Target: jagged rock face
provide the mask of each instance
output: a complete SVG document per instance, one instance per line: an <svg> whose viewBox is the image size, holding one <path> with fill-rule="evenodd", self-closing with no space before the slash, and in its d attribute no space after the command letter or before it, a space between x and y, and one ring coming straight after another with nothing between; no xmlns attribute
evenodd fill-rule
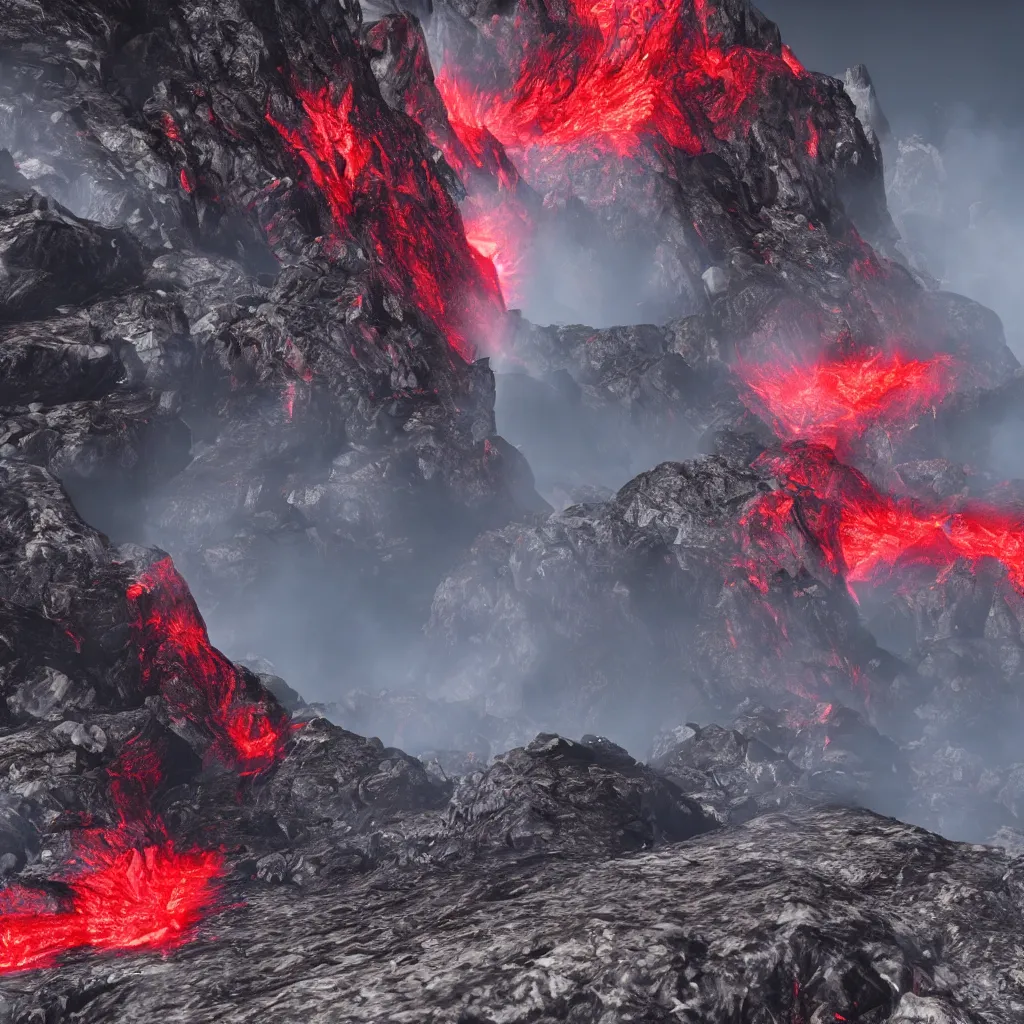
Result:
<svg viewBox="0 0 1024 1024"><path fill-rule="evenodd" d="M414 116L466 181L469 197L463 208L469 235L493 261L508 293L551 320L603 324L659 321L706 308L703 277L709 266L725 263L739 282L750 276L751 259L782 287L744 295L745 320L799 324L801 312L780 306L780 289L805 293L803 317L813 309L834 332L864 315L858 303L824 299L807 262L845 277L864 254L850 216L865 236L886 246L896 239L885 205L879 153L866 137L853 105L836 81L806 72L781 44L778 28L746 4L671 4L648 19L622 20L613 8L605 24L577 4L462 5L439 3L426 23L438 80L409 73L423 62L418 32L407 16L389 16L371 27L367 37L378 58L373 65L388 103ZM617 81L603 78L612 66L637 94L616 108ZM647 68L639 60L645 51L658 56ZM736 323L737 336L749 335L750 327ZM552 292L567 305L551 307Z"/></svg>
<svg viewBox="0 0 1024 1024"><path fill-rule="evenodd" d="M833 693L843 700L854 699L849 664L889 681L899 668L858 625L854 607L801 534L793 532L790 559L761 590L745 582L751 540L741 537L742 526L768 482L742 464L719 456L682 464L666 463L635 479L606 504L574 506L534 527L513 526L480 539L461 568L438 587L429 628L437 647L438 675L453 696L485 698L491 711L507 714L522 708L532 717L569 724L583 715L585 727L618 735L634 746L656 730L658 721L683 715L688 706L729 708L753 691L768 690L778 699L789 693Z"/></svg>
<svg viewBox="0 0 1024 1024"><path fill-rule="evenodd" d="M652 766L671 780L719 822L738 823L774 810L794 810L831 803L861 804L905 814L910 796L909 766L896 744L881 735L853 710L828 704L812 709L806 718L804 708L784 713L754 706L742 709L732 728L691 726L664 732L656 741Z"/></svg>
<svg viewBox="0 0 1024 1024"><path fill-rule="evenodd" d="M387 103L414 117L459 172L469 193L461 205L469 237L492 261L508 295L550 320L586 322L590 327L540 328L518 319L497 353L499 411L511 437L529 456L547 499L563 506L582 486L619 486L651 462L694 455L709 424L749 430L728 381L730 366L827 359L852 352L948 353L972 366L975 377L957 387L995 386L1017 368L1000 326L966 298L926 292L898 260L897 237L885 208L879 136L885 124L865 68L853 69L845 91L830 79L805 73L780 42L777 28L744 5L669 5L655 17L626 22L611 7L604 23L575 4L439 5L425 22L437 73L429 73L424 40L410 17L388 15L363 33ZM575 307L556 311L529 304L532 273L546 295L575 296ZM633 82L634 106L609 102L608 67ZM652 298L645 254L656 253L654 276L667 275L666 298ZM609 246L630 264L603 272L592 263ZM660 72L647 72L628 63L633 52L657 53ZM680 316L667 329L596 326ZM633 305L607 321L604 304L626 294ZM680 110L669 125L643 105L653 95L654 109ZM551 246L573 279L544 261ZM727 64L733 77L716 77Z"/></svg>
<svg viewBox="0 0 1024 1024"><path fill-rule="evenodd" d="M105 230L70 217L55 204L32 193L7 193L2 212L4 231L1 257L5 270L5 293L1 298L4 321L29 320L52 313L60 306L82 302L106 291L120 290L141 281L142 271L138 248L125 232Z"/></svg>
<svg viewBox="0 0 1024 1024"><path fill-rule="evenodd" d="M668 780L634 761L623 748L591 735L577 743L542 733L531 745L498 756L487 770L462 776L453 794L449 810L450 855L533 851L577 857L610 856L645 849L659 843L688 839L713 827L715 821Z"/></svg>
<svg viewBox="0 0 1024 1024"><path fill-rule="evenodd" d="M216 0L156 5L61 1L6 11L0 78L0 233L0 796L0 969L38 971L0 984L0 1018L19 1021L206 1019L500 1020L1009 1021L1019 1018L1017 862L831 804L862 805L1012 847L1024 805L1019 754L1024 565L1018 518L988 466L968 470L966 451L1017 404L1021 375L995 316L965 298L927 290L896 259L866 74L841 83L803 70L770 22L740 0L663 6L442 2L365 25L355 3ZM536 451L559 413L559 453L543 468L544 504L523 455L495 432L496 381L485 355L494 355L505 400L534 403ZM235 662L210 642L201 606L236 654L298 650L322 692L298 694L266 661ZM536 326L504 307L543 286L563 311L590 310L605 326ZM414 678L420 691L375 693L365 667ZM106 960L107 953L164 949L197 937L165 962ZM584 286L562 273L566 251L585 268Z"/></svg>
<svg viewBox="0 0 1024 1024"><path fill-rule="evenodd" d="M939 525L928 526L914 500L882 496L863 476L840 466L826 449L798 445L766 449L752 437L747 452L734 436L735 453L663 465L631 482L607 503L573 506L544 520L485 535L436 592L430 628L437 687L450 698L475 699L495 715L523 715L570 730L577 721L640 749L660 722L732 715L749 695L808 719L815 702L839 717L814 740L840 768L836 777L813 750L793 755L795 737L776 737L769 746L805 768L798 788L891 810L938 829L980 839L1015 820L1016 741L1021 719L1021 600L1014 552L1018 527L1014 514L959 498L944 505ZM850 754L839 737L851 708L870 715L871 729L896 737L905 749L880 736ZM854 558L879 558L887 543L911 553L899 570L861 578ZM694 784L723 820L734 813L727 784ZM967 543L981 536L1006 537L985 555ZM946 550L947 537L965 546L963 559ZM735 814L755 810L744 791ZM849 590L842 577L872 582ZM946 565L937 578L929 563L936 558Z"/></svg>
<svg viewBox="0 0 1024 1024"><path fill-rule="evenodd" d="M3 403L12 410L2 432L6 450L58 473L88 516L119 539L153 540L173 552L227 639L246 650L296 603L299 584L341 605L357 605L368 588L374 613L410 634L424 618L440 566L481 530L542 506L523 459L494 433L492 375L472 358L504 315L495 285L465 241L455 201L459 185L410 120L384 104L360 44L358 6L252 3L224 7L184 4L125 13L99 5L52 5L30 17L16 11L4 26L4 44L25 56L6 64L0 87L1 137L17 164L4 172L13 189L32 185L109 227L81 220L55 202L24 191L11 192L0 211L6 279L5 326ZM319 656L375 646L358 614L338 624ZM259 586L266 615L239 613L237 597Z"/></svg>
<svg viewBox="0 0 1024 1024"><path fill-rule="evenodd" d="M884 131L882 112L862 123L855 103L870 107L871 85L865 69L854 69L847 91L825 76L808 74L782 45L777 28L746 4L671 4L630 22L613 6L603 21L576 4L458 5L439 3L427 23L437 82L409 72L423 63L422 44L409 19L391 16L371 27L371 46L384 55L373 64L387 101L415 117L462 175L470 195L462 207L470 237L492 260L508 292L529 298L531 271L544 293L571 296L582 287L574 308L545 312L548 319L600 326L714 311L712 334L727 360L777 357L780 351L814 358L846 335L865 348L910 341L932 351L989 349L995 365L990 385L1013 364L997 325L980 334L957 326L936 330L928 297L902 267L870 252L862 236L884 257L897 255L895 232L886 207L878 133ZM514 336L504 348L512 366L544 376L534 345ZM593 264L609 246L624 256L624 264L603 271ZM632 303L609 322L602 310L625 292ZM613 73L633 84L630 100L617 101ZM589 385L587 358L569 371L581 386ZM478 154L467 166L464 148L472 142ZM557 263L580 268L567 279ZM658 55L642 68L642 53Z"/></svg>
<svg viewBox="0 0 1024 1024"><path fill-rule="evenodd" d="M883 110L870 74L865 65L861 64L848 69L844 76L844 89L855 105L858 117L866 132L881 144L887 142L891 135L891 127Z"/></svg>
<svg viewBox="0 0 1024 1024"><path fill-rule="evenodd" d="M29 1021L38 1008L52 1021L144 1020L157 1011L197 1021L304 1018L315 1021L509 1020L729 1020L752 1024L783 1020L860 1020L891 1024L1014 1022L1024 997L1011 965L1020 912L1019 867L1002 853L957 845L896 822L861 812L829 810L798 818L773 815L656 853L595 863L549 858L483 863L457 873L412 872L397 892L373 876L319 888L247 886L247 906L227 911L212 926L207 940L177 952L171 964L142 956L130 966L83 962L45 973L31 998L11 990L5 1013L12 1022Z"/></svg>
<svg viewBox="0 0 1024 1024"><path fill-rule="evenodd" d="M778 29L746 4L671 5L650 31L609 21L596 27L609 49L620 39L621 74L632 82L638 112L612 121L611 106L600 91L614 92L615 82L603 80L594 24L580 5L521 4L509 6L436 4L429 31L441 70L440 86L458 133L460 116L491 131L547 206L567 210L577 204L594 232L636 251L635 262L654 257L661 281L633 283L633 291L654 319L696 311L702 304L701 273L735 249L752 252L758 232L776 230L796 214L839 209L837 188L856 196L866 233L884 233L887 219L878 168L851 106L832 80L805 74L781 47ZM547 89L561 91L566 124L544 106ZM602 285L616 286L598 274L590 308L600 315ZM721 84L715 60L730 68L731 84ZM563 148L553 158L544 138L557 138ZM645 51L656 55L649 72L638 62ZM767 126L781 126L776 110L785 109L788 133ZM558 64L559 55L576 51L580 60ZM659 135L672 138L674 153L659 145ZM671 112L672 123L660 123L658 107ZM677 73L681 94L666 84ZM713 54L707 64L690 52ZM630 268L618 268L620 287ZM533 131L540 140L535 148L527 140Z"/></svg>

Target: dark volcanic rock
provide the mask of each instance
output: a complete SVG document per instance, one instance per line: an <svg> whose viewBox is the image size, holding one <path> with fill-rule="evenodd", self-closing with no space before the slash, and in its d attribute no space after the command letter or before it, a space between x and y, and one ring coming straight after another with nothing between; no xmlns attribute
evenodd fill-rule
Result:
<svg viewBox="0 0 1024 1024"><path fill-rule="evenodd" d="M6 405L53 403L98 397L116 386L125 372L113 346L103 343L81 320L70 319L20 323L3 327L0 354L4 381L0 388L0 400Z"/></svg>
<svg viewBox="0 0 1024 1024"><path fill-rule="evenodd" d="M579 744L553 735L541 735L529 746L500 755L486 770L462 777L451 799L446 837L448 855L543 852L578 858L612 856L690 837L710 829L714 823L693 802L685 798L674 785L633 760L626 751L608 741L588 735Z"/></svg>
<svg viewBox="0 0 1024 1024"><path fill-rule="evenodd" d="M1014 849L1024 826L1024 774L1016 744L1024 714L1024 587L1018 567L1020 486L995 487L998 428L1019 415L1021 374L996 316L968 299L926 288L901 262L880 176L883 121L864 72L841 82L803 70L772 24L742 0L679 4L663 71L686 91L659 141L653 123L563 146L492 130L450 97L452 74L496 90L539 66L533 47L569 43L555 73L576 74L597 36L565 3L439 0L365 24L355 0L173 0L161 4L56 0L3 7L0 36L0 686L0 974L0 1012L12 1024L114 1021L662 1022L964 1024L1021 1020L1020 863L1002 852L962 846L855 808L863 805ZM873 423L843 449L791 430L753 399L745 370L898 354L903 347L956 368L954 394L904 424ZM517 263L492 237L495 217L525 245L527 305L554 321L592 311L595 326L536 326L508 312ZM162 891L153 874L171 855L211 866L194 916L188 878ZM497 434L496 405L519 413L524 453ZM932 216L924 173L907 185ZM530 459L559 512L538 498ZM650 766L616 744L643 751L657 733Z"/></svg>
<svg viewBox="0 0 1024 1024"><path fill-rule="evenodd" d="M0 199L0 263L3 269L3 286L0 292L0 320L30 320L54 312L62 305L77 304L140 282L143 272L140 246L128 233L122 230L111 230L80 220L56 203L33 192L14 192L4 187Z"/></svg>
<svg viewBox="0 0 1024 1024"><path fill-rule="evenodd" d="M8 452L47 469L61 480L69 490L76 491L86 484L101 488L134 483L143 494L167 474L180 471L189 463L191 455L191 433L176 413L176 409L155 392L120 392L96 401L68 402L43 411L15 414L2 425Z"/></svg>
<svg viewBox="0 0 1024 1024"><path fill-rule="evenodd" d="M653 762L653 766L677 784L682 790L705 806L713 809L716 818L721 821L743 821L771 806L785 806L787 795L798 793L793 785L799 778L799 769L784 755L755 738L749 738L737 731L711 726L705 728L687 729L690 735L670 747Z"/></svg>
<svg viewBox="0 0 1024 1024"><path fill-rule="evenodd" d="M155 542L172 552L235 651L254 649L297 605L366 606L373 612L312 624L314 672L338 659L369 663L378 645L366 622L379 617L410 642L424 618L440 571L476 534L542 507L523 457L495 434L492 374L474 355L500 325L502 304L466 242L454 199L458 185L410 119L385 104L358 39L361 15L356 4L305 6L250 0L240 6L142 8L115 30L123 14L100 6L51 5L29 17L15 10L3 25L4 46L19 54L0 74L0 136L13 157L0 210L0 247L7 283L2 344L0 402L12 410L0 435L6 451L46 466L63 480L88 518L119 540ZM332 183L341 151L312 129L331 82L340 107L349 88L361 129L384 145L358 180ZM285 628L266 654L302 661ZM259 586L261 615L239 608L240 597Z"/></svg>
<svg viewBox="0 0 1024 1024"><path fill-rule="evenodd" d="M782 1020L860 1020L891 1024L1013 1024L1020 1016L1024 995L1013 965L1015 935L1021 927L1019 866L1002 853L963 846L863 812L829 810L802 817L770 816L657 852L595 863L546 858L479 865L457 873L415 872L388 885L373 876L321 888L246 887L246 903L212 921L207 938L164 959L144 956L122 963L84 961L40 975L31 994L14 981L3 983L6 1020L28 1023L40 1009L54 1022L143 1021L158 1013L195 1022L304 1019L359 1022L434 1021L732 1021L759 1024Z"/></svg>
<svg viewBox="0 0 1024 1024"><path fill-rule="evenodd" d="M763 708L747 710L738 717L735 729L693 726L671 731L661 736L652 765L723 822L738 822L777 809L796 809L831 803L870 807L906 814L911 791L910 766L901 750L850 708L821 705L804 718L792 710L787 716Z"/></svg>
<svg viewBox="0 0 1024 1024"><path fill-rule="evenodd" d="M435 647L435 675L451 697L479 696L495 714L523 712L555 722L579 722L634 745L643 744L666 718L678 720L697 707L734 707L752 692L841 694L854 695L844 658L883 678L900 670L858 623L854 606L819 564L820 556L805 536L794 534L789 559L763 587L750 585L743 570L748 556L737 526L767 483L757 472L725 458L707 456L688 463L666 463L630 482L609 503L569 508L534 525L513 526L478 539L465 563L437 588L429 630Z"/></svg>

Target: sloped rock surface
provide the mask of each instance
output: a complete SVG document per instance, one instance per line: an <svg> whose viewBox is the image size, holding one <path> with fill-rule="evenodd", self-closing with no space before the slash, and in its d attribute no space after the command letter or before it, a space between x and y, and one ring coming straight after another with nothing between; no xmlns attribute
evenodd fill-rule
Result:
<svg viewBox="0 0 1024 1024"><path fill-rule="evenodd" d="M852 809L865 804L953 833L1019 847L1024 781L1018 752L1024 607L1011 511L1019 491L964 454L1017 406L1020 373L996 316L968 299L929 289L901 261L880 178L883 123L865 73L841 83L804 70L769 21L740 0L672 7L668 52L688 59L674 120L560 149L473 114L452 85L462 73L499 92L534 67L538 38L576 74L598 29L567 4L440 2L365 24L356 2L253 0L135 4L59 1L6 7L0 29L0 379L0 903L0 1019L18 1022L202 1020L505 1021L978 1022L1020 1019L1018 860ZM785 432L778 417L752 400L744 369L896 357L902 344L958 370L952 388L899 424L873 423L845 446ZM518 268L490 229L510 227L533 247L533 282L556 294L557 316L585 308L600 326L537 326L509 313ZM555 426L559 441L538 497L527 457L498 434L492 354L504 396L533 410L532 461ZM876 565L843 510L859 501L891 550L919 530L915 556ZM188 873L161 895L158 867L208 865L193 916Z"/></svg>
<svg viewBox="0 0 1024 1024"><path fill-rule="evenodd" d="M3 984L7 1020L27 1022L38 1007L53 1021L142 1021L158 1011L171 1020L311 1019L348 1021L727 1020L764 1024L774 1019L857 1020L902 1024L912 1021L1013 1022L1024 1000L1012 963L1013 936L1020 925L1018 868L1004 854L955 844L866 812L821 810L798 819L775 814L656 852L593 863L544 858L481 866L455 874L411 872L384 885L374 876L323 889L247 889L247 903L212 923L207 940L177 952L170 961L145 956L123 964L79 963L48 974L37 993L19 993L16 982Z"/></svg>
<svg viewBox="0 0 1024 1024"><path fill-rule="evenodd" d="M577 743L552 735L540 735L532 744L498 756L488 770L465 775L458 782L449 807L448 841L452 850L486 853L540 851L578 858L616 855L691 836L710 829L715 824L669 782L633 760L624 749L591 735Z"/></svg>
<svg viewBox="0 0 1024 1024"><path fill-rule="evenodd" d="M11 151L0 218L5 279L4 378L0 399L11 411L1 433L6 451L51 469L65 483L88 518L120 540L156 542L172 552L235 649L250 649L276 617L288 619L299 577L325 602L358 603L362 594L405 635L415 635L442 565L479 532L542 505L520 454L495 435L492 375L474 356L503 314L500 298L465 241L454 199L458 184L410 120L384 104L358 39L361 13L355 4L304 7L256 2L237 6L140 8L132 17L104 6L49 5L29 16L18 8L4 24L4 44L15 54L0 80L0 141ZM386 141L386 151L353 180L332 178L336 143L312 130L330 83L357 98L359 130ZM320 648L321 659L364 644L364 661L376 645L359 621ZM261 588L265 619L239 612L236 598L253 586ZM404 268L391 263L401 249L409 259Z"/></svg>
<svg viewBox="0 0 1024 1024"><path fill-rule="evenodd" d="M848 597L816 569L817 554L797 536L792 560L771 582L770 606L756 589L739 585L746 552L735 526L767 483L758 473L722 456L710 456L687 463L666 463L636 478L607 504L572 507L531 526L515 526L479 539L465 563L437 589L429 628L452 696L483 695L496 713L519 710L571 721L584 712L586 725L599 731L632 729L630 743L643 743L664 716L677 717L696 699L718 707L762 687L780 696L788 690L779 662L795 659L814 685L842 685L843 657L885 673L899 670L860 626ZM784 616L792 632L779 640L777 617ZM795 608L815 609L808 616Z"/></svg>
<svg viewBox="0 0 1024 1024"><path fill-rule="evenodd" d="M776 809L796 809L832 803L883 808L906 815L911 789L910 770L906 755L853 709L828 704L815 709L809 718L799 718L799 712L781 713L762 708L745 709L730 730L715 726L688 726L666 732L657 740L652 767L673 781L720 822L740 822Z"/></svg>

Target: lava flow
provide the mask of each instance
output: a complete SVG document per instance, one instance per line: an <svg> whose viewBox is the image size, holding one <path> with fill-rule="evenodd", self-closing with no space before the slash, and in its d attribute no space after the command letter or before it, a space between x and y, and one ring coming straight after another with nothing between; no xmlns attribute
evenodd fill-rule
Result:
<svg viewBox="0 0 1024 1024"><path fill-rule="evenodd" d="M138 736L128 739L107 771L118 822L114 827L86 830L62 880L65 892L55 897L25 886L13 886L0 894L0 973L48 966L64 953L84 946L100 950L168 949L187 939L191 929L217 904L224 854L214 850L177 851L151 801L164 775L165 748ZM247 701L238 669L209 643L207 631L191 594L168 557L154 563L127 591L138 646L143 687L158 689L174 717L201 728L212 738L211 754L243 775L258 773L273 765L282 754L289 727L283 710L260 701Z"/></svg>
<svg viewBox="0 0 1024 1024"><path fill-rule="evenodd" d="M753 412L766 417L780 438L820 443L840 451L875 424L897 429L944 400L953 386L954 364L951 358L943 354L926 359L906 358L898 354L869 354L806 365L739 364L735 370L748 389L743 398Z"/></svg>
<svg viewBox="0 0 1024 1024"><path fill-rule="evenodd" d="M162 779L162 749L136 737L129 739L109 769L111 794L120 822L113 828L85 830L63 880L66 891L57 898L26 886L13 886L0 893L0 974L52 965L62 954L83 947L111 951L170 949L187 940L193 928L219 902L219 881L225 870L221 851L177 851L166 835L163 821L151 810L150 799Z"/></svg>
<svg viewBox="0 0 1024 1024"><path fill-rule="evenodd" d="M283 709L260 702L246 702L242 680L236 666L210 644L206 628L185 581L177 572L169 557L154 563L146 573L128 589L127 597L133 613L144 686L159 690L174 715L206 730L213 740L211 753L243 775L258 773L273 764L282 754L289 729Z"/></svg>
<svg viewBox="0 0 1024 1024"><path fill-rule="evenodd" d="M470 247L492 262L505 302L515 304L523 299L523 270L535 235L530 210L517 193L520 172L542 191L573 186L573 156L629 157L677 152L692 156L711 150L716 142L747 133L755 116L754 105L775 77L810 80L806 72L786 46L778 53L741 46L727 46L709 26L713 11L704 0L569 0L556 9L519 5L510 23L512 36L497 43L512 71L504 86L475 84L482 79L494 83L494 69L464 68L446 53L436 78L450 132L439 134L431 111L409 109L466 184L468 199L461 205ZM808 114L805 148L818 154L819 132Z"/></svg>
<svg viewBox="0 0 1024 1024"><path fill-rule="evenodd" d="M477 345L493 338L504 309L500 286L492 263L467 243L457 207L426 160L418 158L405 135L381 112L356 101L353 85L339 92L328 85L317 91L295 87L305 120L299 128L288 127L268 111L266 119L307 166L313 181L324 196L341 236L362 241L373 262L375 273L385 286L415 306L442 331L452 348L467 361L474 359Z"/></svg>
<svg viewBox="0 0 1024 1024"><path fill-rule="evenodd" d="M758 464L782 482L780 490L764 495L743 519L764 559L778 565L793 549L787 535L790 527L809 533L820 548L830 569L845 578L847 584L883 582L898 568L916 564L946 569L962 558L974 563L989 558L1004 565L1010 583L1024 593L1024 524L1019 517L986 505L973 504L958 508L925 505L914 500L880 494L861 473L840 463L830 448L796 442L761 457Z"/></svg>
<svg viewBox="0 0 1024 1024"><path fill-rule="evenodd" d="M0 920L0 973L49 966L64 952L83 947L114 951L171 948L187 939L190 931L218 900L218 880L223 871L223 856L218 852L205 851L177 852L171 843L121 850L105 848L101 843L82 859L80 871L65 880L68 895L51 901L37 891L18 886L4 891Z"/></svg>
<svg viewBox="0 0 1024 1024"><path fill-rule="evenodd" d="M691 17L686 0L567 0L566 24L552 28L550 20L545 20L546 31L521 42L522 55L512 83L505 89L477 88L465 74L446 61L436 79L458 137L468 140L485 128L516 157L538 151L559 161L581 147L625 157L635 155L645 138L693 156L706 150L709 137L724 138L750 127L749 106L771 76L803 77L806 73L788 50L778 54L742 46L726 46L708 27L710 11L706 0L695 0ZM527 21L520 13L516 25Z"/></svg>

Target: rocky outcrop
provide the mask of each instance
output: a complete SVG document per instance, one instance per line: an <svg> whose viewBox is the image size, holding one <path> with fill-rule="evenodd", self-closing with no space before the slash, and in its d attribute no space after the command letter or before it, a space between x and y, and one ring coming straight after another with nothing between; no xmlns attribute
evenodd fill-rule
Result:
<svg viewBox="0 0 1024 1024"><path fill-rule="evenodd" d="M965 847L859 807L1014 851L1024 830L1019 735L1024 574L1017 485L1000 480L990 441L1018 406L1020 373L995 315L967 298L927 289L902 263L884 197L879 145L884 132L866 73L842 83L805 70L766 18L739 0L658 5L441 2L381 9L371 24L353 1L185 0L159 5L58 1L6 9L0 29L0 491L0 1018L14 1022L181 1020L525 1021L966 1022L1019 1019L1017 860L995 848ZM525 454L498 433L495 406L522 441Z"/></svg>

